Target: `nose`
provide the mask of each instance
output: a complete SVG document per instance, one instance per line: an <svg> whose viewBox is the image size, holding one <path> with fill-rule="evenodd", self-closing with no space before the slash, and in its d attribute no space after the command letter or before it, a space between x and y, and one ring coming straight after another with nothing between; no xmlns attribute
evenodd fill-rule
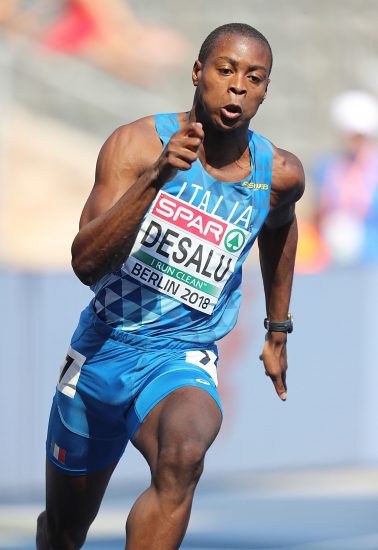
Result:
<svg viewBox="0 0 378 550"><path fill-rule="evenodd" d="M246 89L245 84L244 84L242 75L235 73L233 77L231 81L230 80L229 91L237 95L242 95L246 93Z"/></svg>

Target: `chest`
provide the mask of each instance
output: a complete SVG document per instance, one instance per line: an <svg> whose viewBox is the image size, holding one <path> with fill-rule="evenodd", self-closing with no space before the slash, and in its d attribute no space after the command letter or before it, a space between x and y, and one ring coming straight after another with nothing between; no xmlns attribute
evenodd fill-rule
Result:
<svg viewBox="0 0 378 550"><path fill-rule="evenodd" d="M220 182L198 172L190 170L191 171L179 173L175 180L164 186L163 191L179 199L181 207L174 212L176 216L193 222L191 212L195 211L202 215L198 218L205 220L200 223L206 223L206 220L217 219L234 225L248 231L258 227L261 215L265 216L269 208L269 184L258 184L252 181L251 177L238 183L230 183Z"/></svg>

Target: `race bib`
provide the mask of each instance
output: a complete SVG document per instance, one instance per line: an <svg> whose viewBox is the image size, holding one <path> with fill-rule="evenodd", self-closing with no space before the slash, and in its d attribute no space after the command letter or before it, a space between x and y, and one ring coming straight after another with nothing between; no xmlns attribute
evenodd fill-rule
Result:
<svg viewBox="0 0 378 550"><path fill-rule="evenodd" d="M249 232L219 218L203 211L165 192L160 191L151 210L147 215L142 225L130 256L122 268L126 273L140 283L156 289L165 294L197 310L210 315L215 307L223 288L235 269L236 263L250 236Z"/></svg>

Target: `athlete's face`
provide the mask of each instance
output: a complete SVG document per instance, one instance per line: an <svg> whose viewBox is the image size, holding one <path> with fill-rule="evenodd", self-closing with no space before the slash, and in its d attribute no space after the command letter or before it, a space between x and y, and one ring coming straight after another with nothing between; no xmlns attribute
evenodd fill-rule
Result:
<svg viewBox="0 0 378 550"><path fill-rule="evenodd" d="M196 96L201 115L204 119L212 122L217 128L225 131L243 126L248 126L250 119L255 115L267 92L271 62L270 52L266 46L257 40L239 35L228 34L219 37L205 63L196 61L193 70L193 84L198 87Z"/></svg>

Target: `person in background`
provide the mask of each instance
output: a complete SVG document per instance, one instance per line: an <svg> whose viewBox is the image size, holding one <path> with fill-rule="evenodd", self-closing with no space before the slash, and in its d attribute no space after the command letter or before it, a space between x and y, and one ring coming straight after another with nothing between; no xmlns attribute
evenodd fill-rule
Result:
<svg viewBox="0 0 378 550"><path fill-rule="evenodd" d="M188 41L180 32L165 25L144 22L138 18L126 0L32 0L25 5L21 0L0 0L0 25L10 31L28 36L44 47L47 51L78 56L90 62L111 74L132 83L147 87L153 85L170 71L179 66L188 53L189 47Z"/></svg>
<svg viewBox="0 0 378 550"><path fill-rule="evenodd" d="M315 167L315 179L317 195L317 222L320 235L326 247L330 263L346 265L367 264L378 261L378 147L376 139L378 132L378 104L375 97L366 92L358 90L351 90L342 93L334 98L331 107L331 119L340 133L340 150L321 159Z"/></svg>

